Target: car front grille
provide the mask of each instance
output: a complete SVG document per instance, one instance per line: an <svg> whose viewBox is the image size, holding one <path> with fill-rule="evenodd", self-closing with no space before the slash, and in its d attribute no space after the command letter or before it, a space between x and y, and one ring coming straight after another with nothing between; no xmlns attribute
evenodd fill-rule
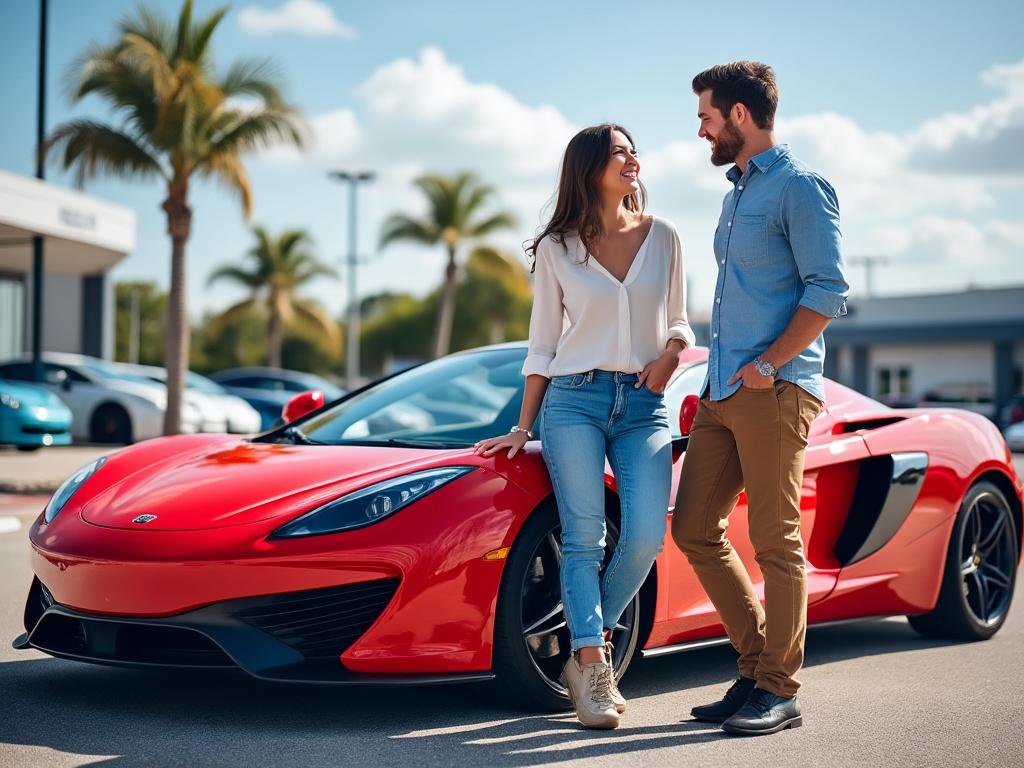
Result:
<svg viewBox="0 0 1024 768"><path fill-rule="evenodd" d="M393 597L399 585L399 579L384 579L376 581L234 601L228 612L237 619L271 635L301 653L307 660L336 658L365 633L383 612Z"/></svg>

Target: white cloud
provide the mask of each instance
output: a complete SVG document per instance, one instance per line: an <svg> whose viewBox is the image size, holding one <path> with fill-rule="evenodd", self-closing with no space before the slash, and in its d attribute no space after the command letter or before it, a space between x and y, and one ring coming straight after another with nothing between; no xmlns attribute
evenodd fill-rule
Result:
<svg viewBox="0 0 1024 768"><path fill-rule="evenodd" d="M293 32L310 36L327 36L345 39L355 38L355 30L335 17L333 10L327 3L319 0L288 0L276 10L268 10L255 6L248 6L242 9L239 15L239 23L243 30L256 34L265 35L280 32Z"/></svg>
<svg viewBox="0 0 1024 768"><path fill-rule="evenodd" d="M374 234L391 211L421 211L425 203L409 181L424 171L452 172L470 168L499 190L496 204L518 214L520 227L495 239L514 253L540 222L540 211L555 188L561 154L577 126L554 106L527 104L496 85L474 82L437 48L426 48L416 59L400 59L382 66L358 88L357 104L313 117L317 146L305 157L281 150L273 155L278 162L316 173L341 166L374 168L380 175L372 190L361 196L360 232ZM794 154L828 179L838 191L842 213L845 251L849 255L884 254L890 261L876 276L876 288L887 293L956 288L970 281L1020 280L1019 255L1024 239L1024 223L1007 219L1005 202L1023 186L1021 176L1004 175L995 185L985 166L966 172L923 166L920 152L936 136L955 135L961 147L967 129L938 131L936 125L969 126L979 109L994 115L1007 112L1000 102L1024 95L1024 62L989 70L984 79L1004 90L1000 98L961 115L947 115L906 132L869 131L851 117L831 112L796 116L778 122L777 137L792 146ZM651 193L651 211L676 223L683 239L695 311L710 305L716 274L710 245L727 184L725 170L710 165L708 144L695 138L672 142L642 153L642 175ZM412 246L393 246L364 270L360 290L429 290L440 280L442 253ZM864 290L863 270L852 268L851 279L855 293Z"/></svg>
<svg viewBox="0 0 1024 768"><path fill-rule="evenodd" d="M964 113L950 113L925 122L911 138L914 165L928 171L973 175L1024 176L1024 155L1019 151L1024 144L1024 60L1012 64L993 66L981 75L982 82L1003 94Z"/></svg>

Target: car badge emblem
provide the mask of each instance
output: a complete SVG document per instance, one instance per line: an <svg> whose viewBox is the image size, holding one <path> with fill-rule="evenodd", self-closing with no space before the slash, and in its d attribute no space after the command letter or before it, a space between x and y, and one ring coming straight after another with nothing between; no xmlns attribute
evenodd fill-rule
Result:
<svg viewBox="0 0 1024 768"><path fill-rule="evenodd" d="M148 523L157 518L156 515L147 514L143 514L133 519L131 523L144 524Z"/></svg>

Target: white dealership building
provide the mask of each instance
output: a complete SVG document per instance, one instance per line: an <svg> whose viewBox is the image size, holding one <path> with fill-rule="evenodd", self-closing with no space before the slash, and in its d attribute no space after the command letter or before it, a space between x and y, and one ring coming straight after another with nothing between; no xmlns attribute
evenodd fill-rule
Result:
<svg viewBox="0 0 1024 768"><path fill-rule="evenodd" d="M44 274L42 303L42 349L46 351L76 352L110 359L113 354L114 330L113 288L108 271L134 249L136 233L135 214L130 210L69 189L0 170L0 359L28 353L32 350L33 237L40 234L44 241Z"/></svg>

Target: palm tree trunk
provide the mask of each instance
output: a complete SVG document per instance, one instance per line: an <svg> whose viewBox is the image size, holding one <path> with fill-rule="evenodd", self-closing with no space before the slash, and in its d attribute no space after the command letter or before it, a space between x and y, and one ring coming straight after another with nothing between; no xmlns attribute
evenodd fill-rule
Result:
<svg viewBox="0 0 1024 768"><path fill-rule="evenodd" d="M167 199L162 206L167 215L168 229L172 242L170 291L169 289L164 362L167 373L167 405L164 421L164 433L168 435L179 434L181 425L181 406L185 374L188 366L190 337L186 298L186 273L185 248L190 232L191 211L187 204L187 189L182 185L172 186Z"/></svg>
<svg viewBox="0 0 1024 768"><path fill-rule="evenodd" d="M449 245L448 261L445 273L445 279L442 290L435 341L435 358L443 357L449 353L457 292L456 269L456 249L454 245Z"/></svg>
<svg viewBox="0 0 1024 768"><path fill-rule="evenodd" d="M273 368L281 368L281 357L283 338L283 323L280 314L276 309L272 300L270 308L270 313L268 325L268 365Z"/></svg>

